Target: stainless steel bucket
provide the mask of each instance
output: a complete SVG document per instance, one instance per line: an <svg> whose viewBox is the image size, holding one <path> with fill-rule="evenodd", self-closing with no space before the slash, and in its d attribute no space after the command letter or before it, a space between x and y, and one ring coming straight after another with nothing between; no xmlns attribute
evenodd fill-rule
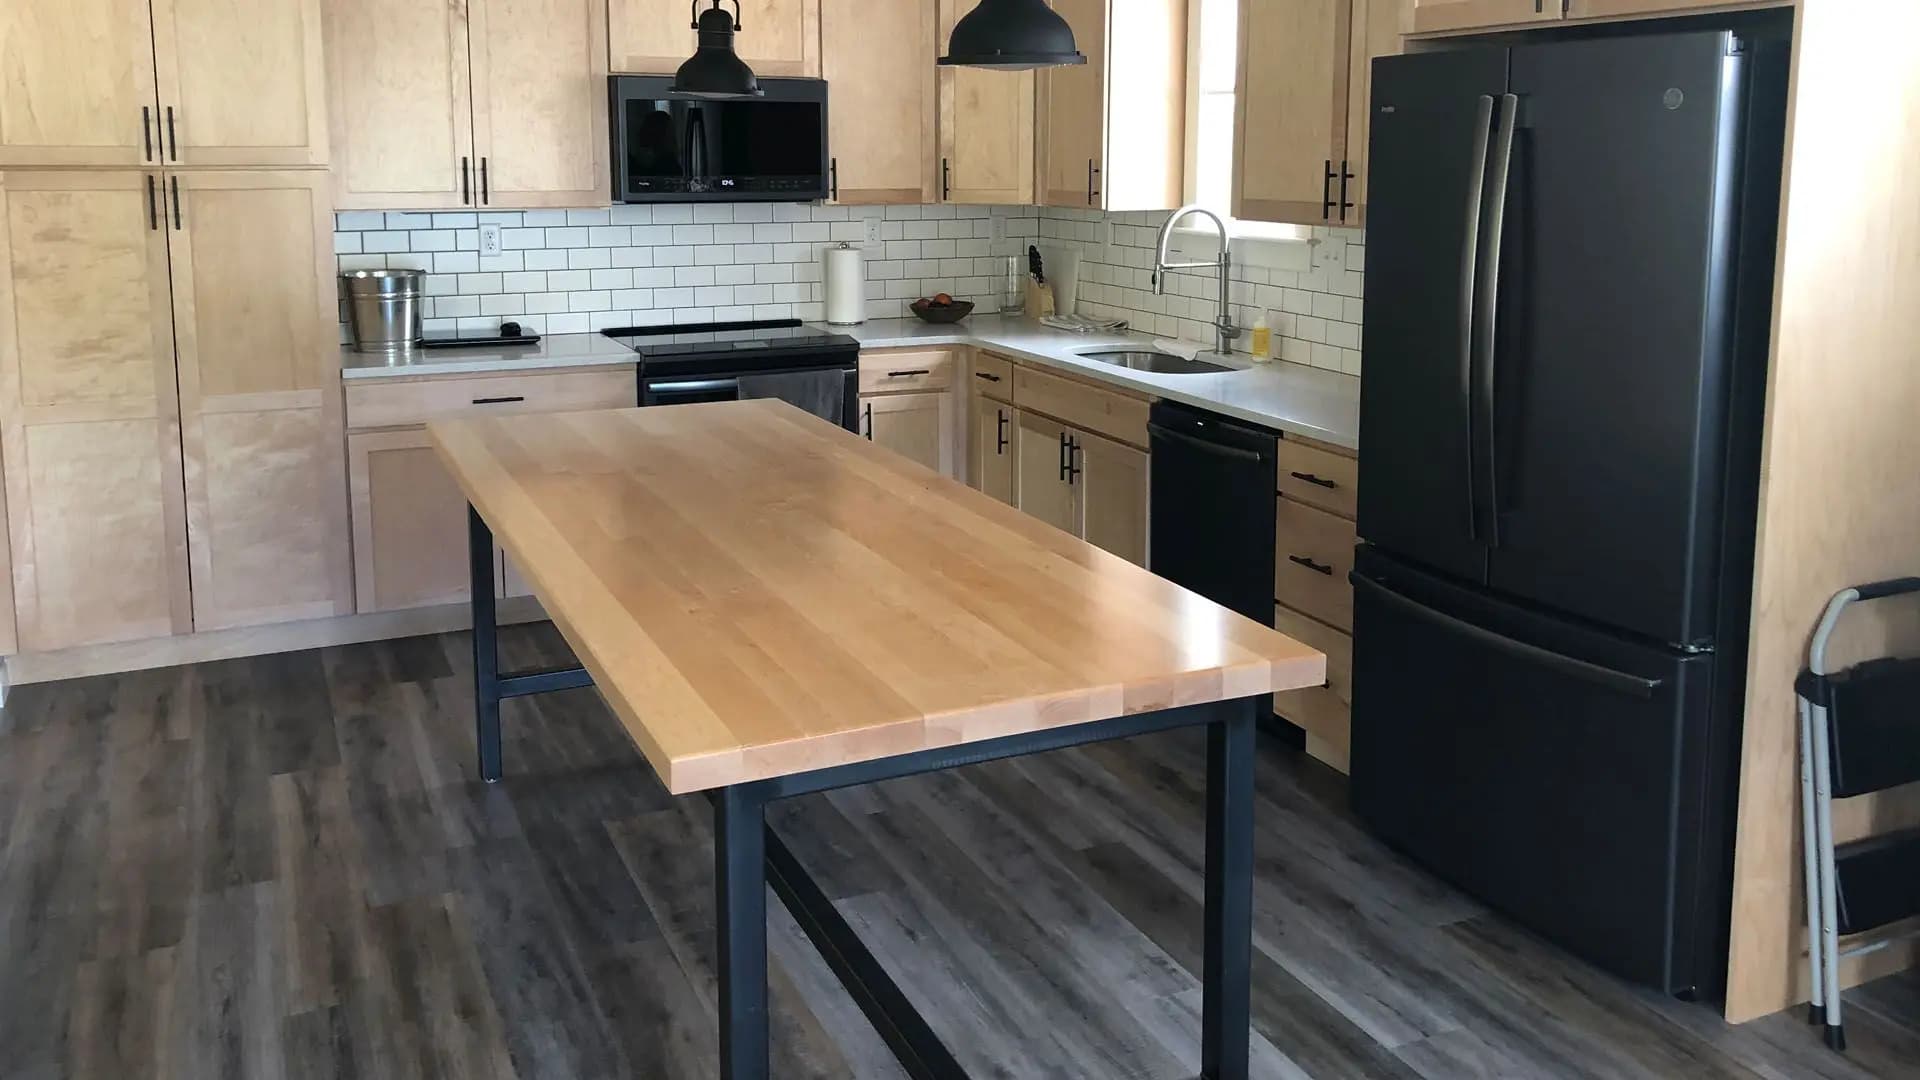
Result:
<svg viewBox="0 0 1920 1080"><path fill-rule="evenodd" d="M348 306L349 324L356 350L361 352L392 355L410 350L421 340L423 331L423 271L397 269L353 271L341 275Z"/></svg>

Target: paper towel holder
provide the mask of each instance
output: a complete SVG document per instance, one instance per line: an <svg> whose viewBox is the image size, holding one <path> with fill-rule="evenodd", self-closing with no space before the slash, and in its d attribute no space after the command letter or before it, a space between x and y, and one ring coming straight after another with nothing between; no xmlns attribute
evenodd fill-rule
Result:
<svg viewBox="0 0 1920 1080"><path fill-rule="evenodd" d="M823 317L828 324L842 326L863 323L866 318L865 274L862 259L864 250L844 241L823 250Z"/></svg>

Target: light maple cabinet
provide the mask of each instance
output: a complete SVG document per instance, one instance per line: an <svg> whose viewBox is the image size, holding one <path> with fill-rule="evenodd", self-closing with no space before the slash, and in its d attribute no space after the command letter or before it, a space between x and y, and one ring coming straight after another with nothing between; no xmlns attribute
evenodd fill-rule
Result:
<svg viewBox="0 0 1920 1080"><path fill-rule="evenodd" d="M965 204L1017 205L1033 203L1035 193L1035 73L1031 71L998 71L969 67L945 67L938 69L939 95L940 195L942 202ZM977 5L971 0L939 0L941 21L938 41L948 41L954 23Z"/></svg>
<svg viewBox="0 0 1920 1080"><path fill-rule="evenodd" d="M821 76L821 28L823 0L739 0L739 28L734 40L736 54L760 76ZM608 0L608 13L611 70L618 73L673 74L696 49L695 11L709 8L706 0L692 6L685 0ZM875 45L888 39L876 36L869 41ZM722 6L732 14L732 0Z"/></svg>
<svg viewBox="0 0 1920 1080"><path fill-rule="evenodd" d="M1286 223L1356 225L1364 223L1365 161L1373 58L1401 52L1402 36L1414 26L1414 0L1304 0L1283 6L1242 0L1239 74L1236 95L1236 154L1232 198L1235 217Z"/></svg>
<svg viewBox="0 0 1920 1080"><path fill-rule="evenodd" d="M1288 436L1278 443L1274 626L1282 632L1325 653L1329 661L1325 686L1274 695L1275 713L1305 730L1308 753L1341 771L1347 771L1350 726L1353 598L1348 576L1353 564L1358 463L1351 451Z"/></svg>
<svg viewBox="0 0 1920 1080"><path fill-rule="evenodd" d="M1181 204L1184 184L1188 6L1186 0L1054 0L1053 9L1069 23L1087 64L1049 68L1037 73L1040 202L1045 205L1126 210L1169 209Z"/></svg>
<svg viewBox="0 0 1920 1080"><path fill-rule="evenodd" d="M341 208L539 207L604 205L609 199L606 80L607 29L605 0L332 0L326 5L326 51L334 146L335 206Z"/></svg>
<svg viewBox="0 0 1920 1080"><path fill-rule="evenodd" d="M936 31L934 5L926 0L821 0L822 71L831 86L829 187L831 200L851 204L926 204L938 201Z"/></svg>
<svg viewBox="0 0 1920 1080"><path fill-rule="evenodd" d="M956 422L951 394L944 390L866 395L861 398L862 433L873 442L945 475L957 476L954 448L957 440Z"/></svg>
<svg viewBox="0 0 1920 1080"><path fill-rule="evenodd" d="M0 173L0 458L5 474L13 591L20 648L39 651L344 612L348 606L332 275L324 174L314 171L129 171Z"/></svg>
<svg viewBox="0 0 1920 1080"><path fill-rule="evenodd" d="M1079 535L1079 518L1075 492L1067 477L1067 427L1058 421L1035 413L1020 411L1016 417L1016 506L1023 512L1070 534Z"/></svg>
<svg viewBox="0 0 1920 1080"><path fill-rule="evenodd" d="M319 172L222 170L168 175L169 203L177 186L178 211L169 237L194 624L200 630L347 614L352 610L334 281L328 178Z"/></svg>
<svg viewBox="0 0 1920 1080"><path fill-rule="evenodd" d="M327 163L328 145L320 30L320 0L260 0L237 8L230 0L15 0L0 7L0 166L113 166L162 165L309 166Z"/></svg>
<svg viewBox="0 0 1920 1080"><path fill-rule="evenodd" d="M1413 30L1419 33L1560 20L1563 16L1563 0L1413 0Z"/></svg>
<svg viewBox="0 0 1920 1080"><path fill-rule="evenodd" d="M1075 488L1079 533L1085 540L1138 565L1146 565L1148 528L1149 456L1147 452L1091 433L1069 432L1069 483Z"/></svg>

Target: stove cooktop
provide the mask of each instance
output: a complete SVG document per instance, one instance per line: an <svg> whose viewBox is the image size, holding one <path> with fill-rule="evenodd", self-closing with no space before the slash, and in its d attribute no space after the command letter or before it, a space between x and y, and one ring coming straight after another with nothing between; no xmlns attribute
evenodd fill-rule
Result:
<svg viewBox="0 0 1920 1080"><path fill-rule="evenodd" d="M754 354L775 354L791 357L859 350L858 342L851 337L804 327L798 319L740 322L722 322L660 326L609 328L601 333L630 347L645 361L741 358Z"/></svg>

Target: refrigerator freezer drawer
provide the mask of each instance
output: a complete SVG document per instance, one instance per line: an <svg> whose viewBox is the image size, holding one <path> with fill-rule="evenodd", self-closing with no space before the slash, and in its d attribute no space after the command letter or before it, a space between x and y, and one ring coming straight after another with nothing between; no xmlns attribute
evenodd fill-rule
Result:
<svg viewBox="0 0 1920 1080"><path fill-rule="evenodd" d="M1492 602L1483 595L1416 574L1368 572L1366 559L1355 579L1355 649L1351 763L1354 808L1381 836L1442 877L1573 952L1623 976L1676 993L1697 986L1693 892L1701 842L1698 730L1705 722L1714 657L1645 647Z"/></svg>

